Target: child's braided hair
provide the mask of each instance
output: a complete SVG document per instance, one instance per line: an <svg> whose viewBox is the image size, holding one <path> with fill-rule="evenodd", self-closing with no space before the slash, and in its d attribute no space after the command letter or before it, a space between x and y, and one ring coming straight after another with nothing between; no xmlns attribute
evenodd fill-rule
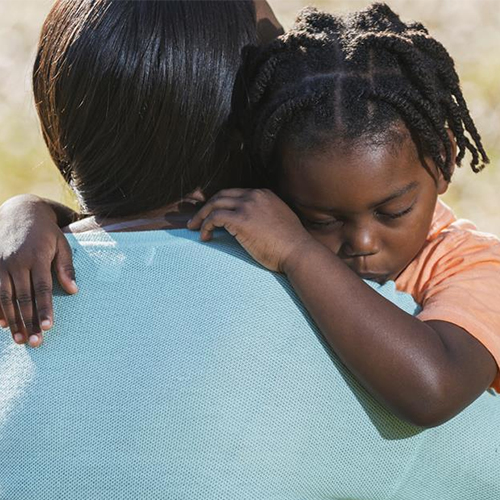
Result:
<svg viewBox="0 0 500 500"><path fill-rule="evenodd" d="M403 119L420 152L429 155L449 181L455 161L459 165L468 149L472 156L470 167L478 173L489 161L461 91L453 60L443 46L428 34L427 29L420 23L405 24L386 4L377 3L366 9L345 17L336 16L309 8L303 10L291 30L263 49L250 52L244 79L248 105L243 124L247 146L257 164L270 172L278 142L283 138L302 149L313 148L332 137L339 139L368 138L372 140L394 141L394 136L383 135L391 125ZM452 131L458 146L458 158L452 158L452 149L446 126Z"/></svg>

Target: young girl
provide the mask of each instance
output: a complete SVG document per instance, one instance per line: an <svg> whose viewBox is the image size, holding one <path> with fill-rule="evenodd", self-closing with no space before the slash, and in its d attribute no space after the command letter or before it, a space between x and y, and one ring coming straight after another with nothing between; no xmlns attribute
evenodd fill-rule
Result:
<svg viewBox="0 0 500 500"><path fill-rule="evenodd" d="M190 229L200 229L202 239L208 241L214 228L225 227L257 261L269 269L284 273L317 323L329 345L365 387L400 416L420 425L433 426L452 418L491 385L499 392L500 326L500 241L494 236L478 232L470 221L457 220L449 208L437 198L447 190L455 164L460 164L467 150L472 154L471 168L478 172L488 160L462 94L452 58L420 23L405 24L385 4L376 4L366 10L342 18L307 8L293 29L250 60L247 81L249 96L247 143L255 160L282 201L269 190L224 190L210 200L189 223ZM395 281L397 289L412 294L423 308L417 319L396 308L361 280Z"/></svg>

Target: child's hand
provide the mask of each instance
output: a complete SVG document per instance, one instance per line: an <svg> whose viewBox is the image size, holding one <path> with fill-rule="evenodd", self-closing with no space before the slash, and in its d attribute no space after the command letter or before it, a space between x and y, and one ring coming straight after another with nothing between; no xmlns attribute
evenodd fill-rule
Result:
<svg viewBox="0 0 500 500"><path fill-rule="evenodd" d="M297 255L298 251L314 241L305 229L296 215L281 199L272 192L266 189L230 189L221 191L209 200L191 220L188 224L188 229L201 230L201 240L210 241L214 228L225 228L230 234L234 236L250 255L261 264L272 271L284 272L287 260L293 255Z"/></svg>
<svg viewBox="0 0 500 500"><path fill-rule="evenodd" d="M67 241L57 224L54 212L44 201L35 197L25 196L15 198L3 204L0 209L0 327L9 327L15 342L21 344L28 341L31 346L36 347L42 343L42 330L49 330L53 323L51 266L53 262L58 280L65 291L72 294L77 292L71 250Z"/></svg>

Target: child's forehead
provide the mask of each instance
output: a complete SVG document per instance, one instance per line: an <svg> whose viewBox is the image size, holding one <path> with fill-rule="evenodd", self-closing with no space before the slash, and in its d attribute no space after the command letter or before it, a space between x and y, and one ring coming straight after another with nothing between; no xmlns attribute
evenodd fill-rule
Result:
<svg viewBox="0 0 500 500"><path fill-rule="evenodd" d="M337 139L325 141L307 149L299 148L290 143L282 149L282 163L285 176L293 172L306 175L320 175L325 178L330 177L352 177L363 176L374 180L390 176L401 174L410 170L422 168L422 164L415 144L409 135L394 136L385 134L351 139ZM316 174L311 171L316 169Z"/></svg>
<svg viewBox="0 0 500 500"><path fill-rule="evenodd" d="M413 142L405 142L396 147L392 144L358 144L343 148L341 144L336 144L303 154L299 151L290 150L284 154L282 187L288 196L304 205L323 206L328 203L346 207L359 204L369 206L398 192L401 197L416 190L428 174L414 150Z"/></svg>

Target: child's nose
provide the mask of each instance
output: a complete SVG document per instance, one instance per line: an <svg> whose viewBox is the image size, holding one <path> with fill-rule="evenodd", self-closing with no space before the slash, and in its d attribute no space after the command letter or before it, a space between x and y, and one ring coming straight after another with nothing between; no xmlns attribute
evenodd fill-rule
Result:
<svg viewBox="0 0 500 500"><path fill-rule="evenodd" d="M341 248L341 252L346 258L363 257L373 255L379 252L379 247L378 240L374 231L367 227L368 228L358 228L347 231L344 236L344 240Z"/></svg>

